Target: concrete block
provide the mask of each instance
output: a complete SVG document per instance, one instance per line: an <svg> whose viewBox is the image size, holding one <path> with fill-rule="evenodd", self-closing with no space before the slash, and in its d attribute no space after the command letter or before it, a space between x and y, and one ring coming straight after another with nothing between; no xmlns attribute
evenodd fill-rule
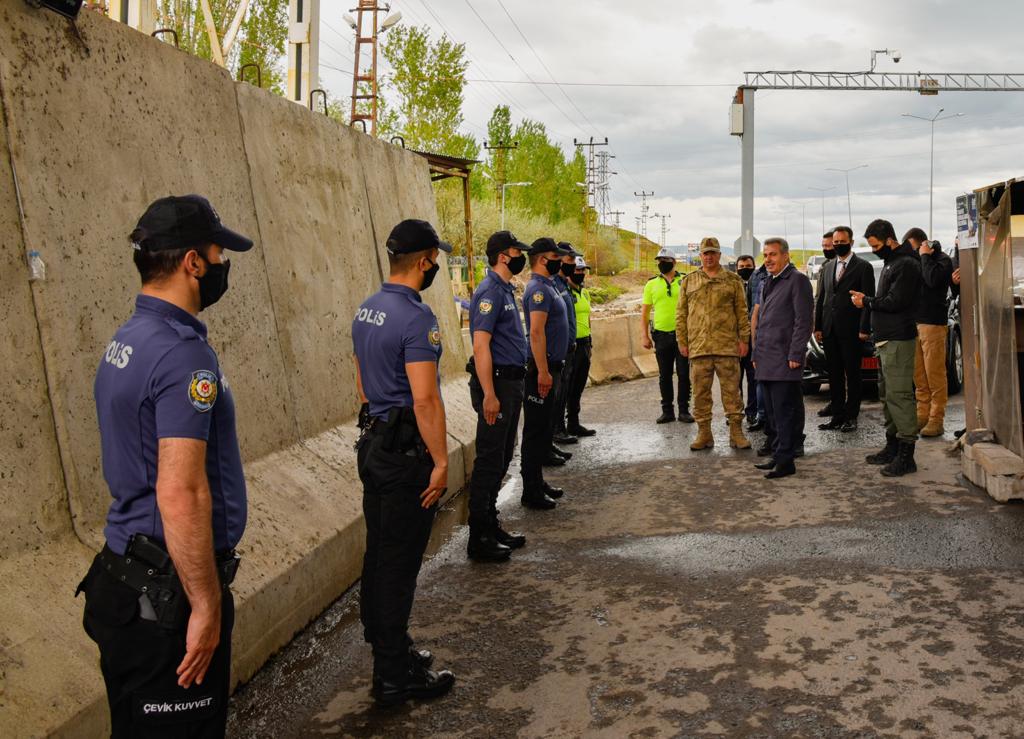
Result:
<svg viewBox="0 0 1024 739"><path fill-rule="evenodd" d="M972 445L973 459L984 468L988 475L1015 475L1024 472L1024 460L1014 453L997 444L991 443L981 443Z"/></svg>
<svg viewBox="0 0 1024 739"><path fill-rule="evenodd" d="M591 360L590 379L596 384L616 380L635 379L641 376L641 372L633 360L629 329L628 316L616 316L592 320L593 352Z"/></svg>
<svg viewBox="0 0 1024 739"><path fill-rule="evenodd" d="M988 475L986 489L990 497L999 502L1007 502L1011 500L1024 498L1024 481L1022 481L1015 476L1007 475Z"/></svg>
<svg viewBox="0 0 1024 739"><path fill-rule="evenodd" d="M988 429L974 429L966 432L964 436L966 446L986 442L991 443L995 442L995 433Z"/></svg>
<svg viewBox="0 0 1024 739"><path fill-rule="evenodd" d="M628 325L632 358L638 369L643 377L653 377L659 374L657 362L653 349L645 349L642 344L643 336L640 321L640 314L634 314L626 317Z"/></svg>
<svg viewBox="0 0 1024 739"><path fill-rule="evenodd" d="M964 455L961 459L962 471L965 477L974 484L980 487L987 489L987 476L984 469L978 463Z"/></svg>

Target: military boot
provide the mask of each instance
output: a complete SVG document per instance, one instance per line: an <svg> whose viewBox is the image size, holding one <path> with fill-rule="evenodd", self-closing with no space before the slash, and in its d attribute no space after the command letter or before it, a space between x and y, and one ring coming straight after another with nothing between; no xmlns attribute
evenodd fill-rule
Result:
<svg viewBox="0 0 1024 739"><path fill-rule="evenodd" d="M711 421L700 421L698 424L698 432L697 436L690 446L690 449L694 451L708 449L714 447L714 441L711 429Z"/></svg>
<svg viewBox="0 0 1024 739"><path fill-rule="evenodd" d="M882 468L881 475L888 477L896 477L911 474L917 471L917 467L914 458L915 442L899 441L897 455L889 464Z"/></svg>
<svg viewBox="0 0 1024 739"><path fill-rule="evenodd" d="M886 434L886 445L880 452L866 457L866 462L873 465L886 465L893 461L896 457L899 446L897 436Z"/></svg>
<svg viewBox="0 0 1024 739"><path fill-rule="evenodd" d="M751 444L744 434L742 426L742 416L737 415L732 418L729 426L730 438L730 447L737 449L747 449L751 448Z"/></svg>

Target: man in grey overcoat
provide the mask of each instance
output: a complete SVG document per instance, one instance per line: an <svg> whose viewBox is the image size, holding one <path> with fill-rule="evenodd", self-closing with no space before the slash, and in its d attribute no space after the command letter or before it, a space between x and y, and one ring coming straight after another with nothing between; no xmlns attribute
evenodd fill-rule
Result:
<svg viewBox="0 0 1024 739"><path fill-rule="evenodd" d="M804 409L801 384L808 342L813 328L814 306L811 284L806 276L791 264L788 242L782 238L765 239L763 250L764 263L769 275L764 287L754 341L753 361L758 382L763 383L765 400L767 445L771 452L771 459L756 466L767 471L766 478L775 479L795 474L794 454L803 437Z"/></svg>

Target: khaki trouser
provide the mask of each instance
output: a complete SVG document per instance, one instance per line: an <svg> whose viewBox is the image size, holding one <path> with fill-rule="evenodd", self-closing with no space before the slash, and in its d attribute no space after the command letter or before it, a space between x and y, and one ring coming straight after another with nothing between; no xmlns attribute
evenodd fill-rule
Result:
<svg viewBox="0 0 1024 739"><path fill-rule="evenodd" d="M693 401L693 417L699 423L712 420L712 386L716 373L719 380L722 404L728 418L734 423L741 423L743 416L743 405L739 387L740 381L740 365L739 358L735 356L710 355L689 359Z"/></svg>
<svg viewBox="0 0 1024 739"><path fill-rule="evenodd" d="M946 343L948 332L948 326L917 324L918 334L914 372L914 381L917 405L917 417L928 420L943 423L948 394L946 360Z"/></svg>
<svg viewBox="0 0 1024 739"><path fill-rule="evenodd" d="M918 429L915 409L913 384L915 339L908 340L889 340L876 347L881 367L879 386L879 397L883 405L886 434L891 436L895 436L904 441L916 441L918 434Z"/></svg>

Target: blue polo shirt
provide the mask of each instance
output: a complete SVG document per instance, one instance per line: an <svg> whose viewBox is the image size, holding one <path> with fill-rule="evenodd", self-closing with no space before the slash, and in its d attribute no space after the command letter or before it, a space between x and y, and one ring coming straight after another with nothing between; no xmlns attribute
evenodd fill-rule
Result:
<svg viewBox="0 0 1024 739"><path fill-rule="evenodd" d="M124 555L130 536L139 533L164 543L164 532L156 496L159 439L167 438L199 439L206 442L206 471L211 494L214 549L218 551L234 548L241 539L247 516L246 488L236 432L234 400L213 349L207 343L207 327L193 315L167 301L139 294L134 315L118 329L101 358L95 379L94 392L101 439L103 473L113 498L104 532L108 544L114 552Z"/></svg>
<svg viewBox="0 0 1024 739"><path fill-rule="evenodd" d="M569 346L569 326L565 301L560 296L556 290L552 279L534 272L523 294L523 305L527 335L531 324L531 314L535 312L545 312L548 316L545 326L546 348L548 361L559 362L564 360ZM532 358L532 345L528 343L528 349Z"/></svg>
<svg viewBox="0 0 1024 739"><path fill-rule="evenodd" d="M577 331L576 323L575 296L570 288L568 280L563 275L556 275L553 279L554 287L566 305L566 313L569 325L569 343L571 347L574 344Z"/></svg>
<svg viewBox="0 0 1024 739"><path fill-rule="evenodd" d="M438 322L430 307L424 304L418 291L402 285L384 283L380 290L365 301L360 307L353 321L351 330L355 354L358 362L363 391L368 400L371 416L385 418L392 407L412 407L413 401L411 388L405 367L406 363L433 362L440 364L442 345Z"/></svg>
<svg viewBox="0 0 1024 739"><path fill-rule="evenodd" d="M527 361L527 345L520 313L514 295L513 287L492 271L489 271L474 292L470 307L470 327L471 335L477 331L483 331L491 334L490 348L494 365L523 367Z"/></svg>

